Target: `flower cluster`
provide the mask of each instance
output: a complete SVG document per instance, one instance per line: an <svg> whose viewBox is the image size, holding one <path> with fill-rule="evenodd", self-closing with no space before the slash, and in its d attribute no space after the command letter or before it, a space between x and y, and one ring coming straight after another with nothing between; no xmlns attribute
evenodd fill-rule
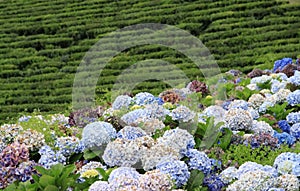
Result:
<svg viewBox="0 0 300 191"><path fill-rule="evenodd" d="M80 172L80 177L85 178L87 178L95 176L99 176L99 180L100 179L103 177L94 169L99 168L105 169L107 168L100 163L100 162L95 161L91 161L86 164L82 166L78 172L79 174Z"/></svg>
<svg viewBox="0 0 300 191"><path fill-rule="evenodd" d="M251 115L248 111L241 109L231 109L227 111L224 118L226 127L234 131L239 130L250 130L252 126L253 120Z"/></svg>
<svg viewBox="0 0 300 191"><path fill-rule="evenodd" d="M132 99L135 104L140 105L145 105L150 104L154 102L155 102L156 98L155 100L155 96L147 92L142 92L137 94L132 98L134 99Z"/></svg>
<svg viewBox="0 0 300 191"><path fill-rule="evenodd" d="M189 159L187 163L190 170L191 169L196 169L202 171L203 173L207 175L208 174L211 172L212 168L210 160L207 155L203 152L201 152L195 149L189 149L186 155Z"/></svg>
<svg viewBox="0 0 300 191"><path fill-rule="evenodd" d="M287 97L287 102L292 106L296 106L294 105L300 104L300 90L296 90L296 91L289 93Z"/></svg>
<svg viewBox="0 0 300 191"><path fill-rule="evenodd" d="M199 80L195 80L191 82L187 85L187 87L188 89L193 92L201 92L203 96L204 95L206 94L210 91L208 91L208 86L203 82L197 81Z"/></svg>
<svg viewBox="0 0 300 191"><path fill-rule="evenodd" d="M285 132L281 133L279 133L276 131L274 131L273 137L277 139L278 140L278 144L285 144L283 143L290 145L290 146L294 144L296 140L297 139L293 136Z"/></svg>
<svg viewBox="0 0 300 191"><path fill-rule="evenodd" d="M113 101L112 107L114 110L118 110L124 108L128 108L132 101L132 98L130 96L126 95L121 95L117 97L114 102Z"/></svg>
<svg viewBox="0 0 300 191"><path fill-rule="evenodd" d="M299 86L300 84L300 71L295 71L293 76L291 76L288 80L288 82L296 86Z"/></svg>
<svg viewBox="0 0 300 191"><path fill-rule="evenodd" d="M73 137L60 137L55 140L55 147L59 148L59 150L65 157L69 157L70 156L74 153L78 153L83 152L84 148L84 147L80 141L77 137L71 136Z"/></svg>
<svg viewBox="0 0 300 191"><path fill-rule="evenodd" d="M274 131L272 127L267 123L265 121L261 121L253 120L253 123L251 129L255 134L259 134L264 133L268 134L273 135Z"/></svg>
<svg viewBox="0 0 300 191"><path fill-rule="evenodd" d="M195 115L196 114L187 107L185 106L180 106L178 107L171 112L170 115L171 116L173 120L177 120L182 122L186 122L191 121L194 119Z"/></svg>
<svg viewBox="0 0 300 191"><path fill-rule="evenodd" d="M179 102L183 100L184 98L179 94L175 91L173 90L167 90L159 94L159 97L165 102L174 104Z"/></svg>
<svg viewBox="0 0 300 191"><path fill-rule="evenodd" d="M195 145L195 142L193 137L187 130L181 129L177 127L177 128L169 130L166 131L163 136L157 139L157 141L160 145L161 144L168 146L173 149L180 154L182 158L186 153L188 149L192 149Z"/></svg>
<svg viewBox="0 0 300 191"><path fill-rule="evenodd" d="M280 72L286 65L291 64L292 64L292 58L283 58L283 59L275 61L274 63L273 72L275 72L279 70Z"/></svg>
<svg viewBox="0 0 300 191"><path fill-rule="evenodd" d="M300 112L293 112L289 113L286 117L287 122L292 124L299 123L300 123Z"/></svg>
<svg viewBox="0 0 300 191"><path fill-rule="evenodd" d="M44 134L38 132L34 130L29 129L22 132L17 136L16 135L15 141L20 142L18 143L23 143L27 146L30 151L34 151L37 150L45 144Z"/></svg>
<svg viewBox="0 0 300 191"><path fill-rule="evenodd" d="M300 175L300 163L299 165L300 158L300 154L299 154L287 152L286 153L282 153L278 156L276 158L273 165L278 171L281 174L292 174L299 177Z"/></svg>
<svg viewBox="0 0 300 191"><path fill-rule="evenodd" d="M227 186L225 184L219 176L215 175L211 175L209 176L204 178L203 183L203 185L207 186L209 190L214 191L221 191L223 187Z"/></svg>
<svg viewBox="0 0 300 191"><path fill-rule="evenodd" d="M290 133L290 127L289 123L285 120L279 120L281 121L277 121L279 122L277 123L279 127L283 132Z"/></svg>
<svg viewBox="0 0 300 191"><path fill-rule="evenodd" d="M297 123L293 125L292 126L290 129L290 134L295 137L295 138L300 139L300 123Z"/></svg>
<svg viewBox="0 0 300 191"><path fill-rule="evenodd" d="M188 171L188 167L183 161L172 159L174 158L169 158L157 164L156 167L158 169L163 173L169 174L173 180L174 180L177 187L180 187L186 184L190 176L190 172Z"/></svg>
<svg viewBox="0 0 300 191"><path fill-rule="evenodd" d="M56 152L53 150L48 145L44 145L46 146L41 147L38 153L41 155L41 156L38 162L40 164L47 169L51 168L51 166L52 166L59 163L66 164L66 158L60 151Z"/></svg>
<svg viewBox="0 0 300 191"><path fill-rule="evenodd" d="M83 129L82 136L82 141L84 145L87 149L91 149L95 147L100 147L108 143L114 138L116 137L116 131L110 123L102 122L95 122L89 124Z"/></svg>
<svg viewBox="0 0 300 191"><path fill-rule="evenodd" d="M232 101L228 107L228 109L239 109L248 110L248 103L244 100L236 100Z"/></svg>
<svg viewBox="0 0 300 191"><path fill-rule="evenodd" d="M260 94L252 94L248 100L249 106L253 107L254 109L258 109L263 102L264 102L265 98L265 97Z"/></svg>
<svg viewBox="0 0 300 191"><path fill-rule="evenodd" d="M138 187L139 183L139 179L141 175L133 168L125 167L119 167L111 172L111 173L108 180L110 187L113 190L117 190L123 187L132 186Z"/></svg>
<svg viewBox="0 0 300 191"><path fill-rule="evenodd" d="M150 120L146 120L146 121L141 123L141 128L148 134L146 135L150 135L150 136L154 134L157 130L161 130L161 129L165 128L165 125L161 120L157 119L148 119Z"/></svg>
<svg viewBox="0 0 300 191"><path fill-rule="evenodd" d="M260 134L252 135L248 137L245 138L244 144L247 145L250 143L250 144L252 148L257 148L261 146L270 146L272 148L277 148L278 146L278 139L274 136L275 134L275 132L273 136L269 135L271 134L262 133Z"/></svg>
<svg viewBox="0 0 300 191"><path fill-rule="evenodd" d="M2 142L6 144L12 143L17 135L19 135L23 130L22 126L15 124L5 124L0 127L0 134Z"/></svg>
<svg viewBox="0 0 300 191"><path fill-rule="evenodd" d="M140 128L139 127L125 126L124 128L120 130L117 134L117 138L127 139L129 140L133 140L139 137L145 136L147 135L145 131L144 131Z"/></svg>
<svg viewBox="0 0 300 191"><path fill-rule="evenodd" d="M152 191L157 190L170 191L173 186L173 183L170 175L168 174L163 173L159 170L152 170L154 171L149 171L142 175L141 176L139 179L139 188L144 191Z"/></svg>

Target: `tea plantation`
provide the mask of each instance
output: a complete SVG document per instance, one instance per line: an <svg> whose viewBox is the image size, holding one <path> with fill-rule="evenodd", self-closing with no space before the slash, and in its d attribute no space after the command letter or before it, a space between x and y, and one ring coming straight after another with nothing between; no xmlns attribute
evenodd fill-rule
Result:
<svg viewBox="0 0 300 191"><path fill-rule="evenodd" d="M297 1L269 0L259 0L255 1L243 0L173 0L150 1L140 0L124 0L120 1L104 0L58 0L54 1L32 0L2 0L0 6L0 123L6 121L22 112L31 112L35 109L45 112L59 112L69 110L72 99L72 89L74 77L77 69L86 52L102 37L118 29L135 24L146 23L159 23L172 25L188 31L193 35L199 38L215 57L222 71L226 71L233 67L247 73L254 68L271 68L275 60L285 57L297 58L300 51L300 5ZM98 83L96 94L100 96L109 91L120 72L133 64L148 59L161 59L176 65L186 73L190 79L201 78L202 74L191 61L174 50L156 45L147 45L126 50L118 55L106 66ZM134 93L142 91L146 91L156 94L167 86L163 82L142 82L134 89Z"/></svg>

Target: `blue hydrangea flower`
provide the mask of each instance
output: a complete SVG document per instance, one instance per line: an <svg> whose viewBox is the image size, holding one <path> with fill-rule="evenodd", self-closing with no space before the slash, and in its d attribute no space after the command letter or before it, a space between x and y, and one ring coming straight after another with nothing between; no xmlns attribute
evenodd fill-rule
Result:
<svg viewBox="0 0 300 191"><path fill-rule="evenodd" d="M287 97L287 102L290 104L288 105L294 106L298 104L300 104L300 90L296 90L296 91L289 93Z"/></svg>
<svg viewBox="0 0 300 191"><path fill-rule="evenodd" d="M142 92L137 94L136 94L133 99L133 101L134 101L136 105L145 105L153 103L156 99L155 96L147 92Z"/></svg>
<svg viewBox="0 0 300 191"><path fill-rule="evenodd" d="M189 158L188 162L187 162L189 169L196 169L201 171L206 175L210 173L212 169L211 162L211 161L208 157L204 152L201 152L195 149L189 149L187 152L186 156Z"/></svg>
<svg viewBox="0 0 300 191"><path fill-rule="evenodd" d="M124 128L120 130L117 134L117 138L127 139L129 140L133 140L139 137L145 136L147 135L145 131L144 131L140 128L139 127L125 126Z"/></svg>
<svg viewBox="0 0 300 191"><path fill-rule="evenodd" d="M277 123L279 127L283 132L290 133L290 126L286 120L279 120L281 121L277 121L279 122Z"/></svg>
<svg viewBox="0 0 300 191"><path fill-rule="evenodd" d="M277 69L282 70L286 65L291 64L292 64L292 58L283 58L283 59L275 61L274 64L273 71L274 73Z"/></svg>
<svg viewBox="0 0 300 191"><path fill-rule="evenodd" d="M275 104L275 102L267 101L263 102L263 104L259 107L258 111L261 113L265 113L269 107L273 107Z"/></svg>
<svg viewBox="0 0 300 191"><path fill-rule="evenodd" d="M221 191L223 187L225 187L226 186L219 176L215 175L210 175L209 177L205 177L203 181L203 185L208 187L208 190L211 191Z"/></svg>
<svg viewBox="0 0 300 191"><path fill-rule="evenodd" d="M295 70L297 71L294 72L294 76L291 76L288 80L288 82L296 86L299 86L300 84L300 71Z"/></svg>
<svg viewBox="0 0 300 191"><path fill-rule="evenodd" d="M117 97L113 103L112 106L113 109L116 110L122 109L124 106L124 108L128 108L131 102L132 102L132 98L130 96L126 95L121 95Z"/></svg>
<svg viewBox="0 0 300 191"><path fill-rule="evenodd" d="M293 125L292 126L290 129L290 134L295 137L295 138L300 139L300 123L297 123Z"/></svg>
<svg viewBox="0 0 300 191"><path fill-rule="evenodd" d="M93 148L94 147L100 147L108 143L114 138L116 137L116 131L110 123L104 122L96 122L88 124L86 127L84 127L82 134L82 141L85 147L89 149Z"/></svg>
<svg viewBox="0 0 300 191"><path fill-rule="evenodd" d="M245 163L240 166L237 172L237 176L239 180L240 178L240 177L249 172L253 172L258 170L266 172L274 177L277 177L278 175L276 169L270 166L264 166L260 164L253 162L250 161Z"/></svg>
<svg viewBox="0 0 300 191"><path fill-rule="evenodd" d="M196 114L187 107L185 106L180 106L178 107L171 112L170 115L174 121L175 120L176 120L184 122L192 121L194 119L195 115Z"/></svg>
<svg viewBox="0 0 300 191"><path fill-rule="evenodd" d="M284 144L284 143L289 145L293 145L295 143L296 139L295 137L285 132L281 133L279 133L276 131L274 131L273 137L277 139L278 139L278 143L280 144Z"/></svg>
<svg viewBox="0 0 300 191"><path fill-rule="evenodd" d="M41 155L41 156L38 162L40 164L44 167L48 169L52 166L59 163L66 164L66 158L60 151L56 152L51 149L52 148L47 145L41 147L38 153Z"/></svg>
<svg viewBox="0 0 300 191"><path fill-rule="evenodd" d="M56 139L55 143L55 147L58 147L61 152L65 157L69 157L70 156L74 153L79 153L83 151L84 149L84 148L77 137L60 137Z"/></svg>
<svg viewBox="0 0 300 191"><path fill-rule="evenodd" d="M95 182L90 186L88 191L99 191L103 190L108 191L112 191L109 186L108 182L104 181L97 181Z"/></svg>
<svg viewBox="0 0 300 191"><path fill-rule="evenodd" d="M158 169L163 173L168 174L170 175L173 180L174 180L177 187L180 187L186 184L189 179L190 175L190 172L188 171L188 167L183 161L172 159L174 158L170 158L165 160L164 160L157 164L156 167Z"/></svg>
<svg viewBox="0 0 300 191"><path fill-rule="evenodd" d="M292 112L288 114L286 118L287 122L292 124L296 123L300 123L300 112Z"/></svg>
<svg viewBox="0 0 300 191"><path fill-rule="evenodd" d="M262 76L256 77L251 79L250 84L252 84L265 83L271 80L273 78L271 76L263 75Z"/></svg>

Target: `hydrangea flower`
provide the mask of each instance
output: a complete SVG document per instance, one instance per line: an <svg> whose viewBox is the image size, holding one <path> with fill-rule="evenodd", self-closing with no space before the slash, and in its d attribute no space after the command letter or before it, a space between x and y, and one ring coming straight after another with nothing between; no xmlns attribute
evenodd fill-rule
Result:
<svg viewBox="0 0 300 191"><path fill-rule="evenodd" d="M22 144L23 143L27 146L30 151L34 151L37 150L45 144L44 134L38 132L34 130L28 129L18 135L14 140Z"/></svg>
<svg viewBox="0 0 300 191"><path fill-rule="evenodd" d="M82 134L82 141L85 147L89 149L91 149L95 147L100 147L108 143L114 138L116 137L116 131L110 123L104 122L96 122L88 124L86 127L84 127Z"/></svg>
<svg viewBox="0 0 300 191"><path fill-rule="evenodd" d="M264 102L265 98L265 97L260 94L252 94L248 100L249 106L253 107L254 109L258 109L263 102Z"/></svg>
<svg viewBox="0 0 300 191"><path fill-rule="evenodd" d="M272 96L276 103L281 103L285 102L288 96L291 92L289 89L281 89Z"/></svg>
<svg viewBox="0 0 300 191"><path fill-rule="evenodd" d="M226 127L234 131L239 130L250 130L252 126L253 120L251 115L248 111L241 109L231 109L227 111L224 118Z"/></svg>
<svg viewBox="0 0 300 191"><path fill-rule="evenodd" d="M250 84L252 84L265 83L271 80L273 78L271 76L263 75L261 76L252 78L250 82Z"/></svg>
<svg viewBox="0 0 300 191"><path fill-rule="evenodd" d="M277 70L281 71L286 65L291 64L292 64L292 58L284 58L280 60L276 60L274 63L273 72L277 71Z"/></svg>
<svg viewBox="0 0 300 191"><path fill-rule="evenodd" d="M0 127L0 135L3 143L8 144L13 142L16 136L22 132L23 130L22 126L15 124L5 124Z"/></svg>
<svg viewBox="0 0 300 191"><path fill-rule="evenodd" d="M147 92L142 92L137 94L133 97L132 101L133 100L135 104L140 105L145 105L153 103L155 100L155 96Z"/></svg>
<svg viewBox="0 0 300 191"><path fill-rule="evenodd" d="M186 184L190 176L190 172L188 171L188 167L183 161L172 159L174 158L169 158L157 164L156 167L158 169L163 173L169 174L173 180L174 180L177 187L180 187Z"/></svg>
<svg viewBox="0 0 300 191"><path fill-rule="evenodd" d="M219 176L215 175L211 175L209 176L204 178L203 183L204 186L207 186L209 191L221 191L225 186L225 184Z"/></svg>
<svg viewBox="0 0 300 191"><path fill-rule="evenodd" d="M273 165L278 171L281 174L290 174L297 173L293 175L300 176L299 162L300 160L300 154L293 153L287 152L286 153L282 153L278 156L276 158Z"/></svg>
<svg viewBox="0 0 300 191"><path fill-rule="evenodd" d="M103 181L97 181L95 182L90 186L88 191L113 191L110 187L108 183L109 182Z"/></svg>
<svg viewBox="0 0 300 191"><path fill-rule="evenodd" d="M258 111L251 107L250 108L249 106L248 111L252 117L254 121L255 120L258 119L260 116Z"/></svg>
<svg viewBox="0 0 300 191"><path fill-rule="evenodd" d="M133 140L139 137L145 136L147 135L145 131L144 131L140 128L139 127L125 126L124 128L120 130L117 134L117 138L127 139L129 140Z"/></svg>
<svg viewBox="0 0 300 191"><path fill-rule="evenodd" d="M278 139L278 143L281 144L285 144L283 143L290 145L290 146L294 144L296 140L297 139L293 136L285 132L281 133L279 133L276 131L274 131L273 137L277 139Z"/></svg>
<svg viewBox="0 0 300 191"><path fill-rule="evenodd" d="M189 159L187 163L190 170L195 169L202 171L203 173L207 175L208 174L211 172L212 168L210 160L207 155L203 152L201 152L195 149L189 149L186 155Z"/></svg>
<svg viewBox="0 0 300 191"><path fill-rule="evenodd" d="M163 173L158 170L152 170L154 171L149 171L142 175L141 176L139 179L139 188L144 191L153 191L160 190L167 191L171 191L172 186L173 188L173 183L171 179L171 176L168 174Z"/></svg>
<svg viewBox="0 0 300 191"><path fill-rule="evenodd" d="M297 71L294 72L294 76L291 76L288 80L288 82L296 86L299 86L300 84L300 71L295 70Z"/></svg>
<svg viewBox="0 0 300 191"><path fill-rule="evenodd" d="M271 82L271 91L272 93L276 93L281 89L282 89L286 88L287 82L283 81L284 82L281 82L277 80L272 79Z"/></svg>
<svg viewBox="0 0 300 191"><path fill-rule="evenodd" d="M140 123L141 125L141 127L147 134L148 135L152 136L156 131L156 130L160 130L164 128L165 128L165 124L160 120L158 119L149 119L145 121ZM138 122L140 120L137 120L137 124Z"/></svg>
<svg viewBox="0 0 300 191"><path fill-rule="evenodd" d="M290 134L295 137L295 138L300 139L300 123L297 123L293 125L292 126L290 129Z"/></svg>
<svg viewBox="0 0 300 191"><path fill-rule="evenodd" d="M266 190L266 191L270 188L274 187L276 182L276 179L272 177L270 173L260 170L254 170L256 171L251 171L247 172L241 176L238 180L231 184L227 187L226 191L236 191L240 190L247 191L261 191Z"/></svg>
<svg viewBox="0 0 300 191"><path fill-rule="evenodd" d="M253 124L251 128L252 131L255 131L253 132L257 134L266 133L272 135L273 135L274 131L272 127L267 123L265 121L261 121L253 120Z"/></svg>
<svg viewBox="0 0 300 191"><path fill-rule="evenodd" d="M90 172L89 173L90 175L95 174L95 171L91 171L90 170L95 170L97 168L101 168L105 170L106 170L106 168L103 164L102 166L102 163L95 161L91 161L82 166L78 172L79 174L80 172L80 177L85 177L89 174L84 173L88 171L90 171ZM97 172L99 171L97 171L96 170L97 174L99 177L100 180L103 177Z"/></svg>
<svg viewBox="0 0 300 191"><path fill-rule="evenodd" d="M296 90L293 92L289 93L287 97L287 102L290 104L288 105L294 106L298 104L300 104L300 90Z"/></svg>
<svg viewBox="0 0 300 191"><path fill-rule="evenodd" d="M259 107L258 111L261 113L265 113L269 107L273 107L275 105L276 101L276 100L272 101L264 101L260 107Z"/></svg>
<svg viewBox="0 0 300 191"><path fill-rule="evenodd" d="M26 144L21 144L17 142L15 142L9 145L5 148L3 150L0 154L0 166L4 166L7 167L11 166L12 167L16 166L21 162L25 162L29 160L29 153L28 148L24 145Z"/></svg>
<svg viewBox="0 0 300 191"><path fill-rule="evenodd" d="M223 183L224 182L226 184L228 184L234 180L237 179L237 171L239 170L234 167L229 167L227 168L220 173L220 177Z"/></svg>
<svg viewBox="0 0 300 191"><path fill-rule="evenodd" d="M235 100L231 102L228 108L229 109L239 109L248 110L248 103L244 100Z"/></svg>
<svg viewBox="0 0 300 191"><path fill-rule="evenodd" d="M179 159L179 153L175 151L172 147L162 144L155 144L144 152L142 154L142 159L141 157L143 169L147 171L150 170L152 170L159 162L163 161L167 158L170 158Z"/></svg>
<svg viewBox="0 0 300 191"><path fill-rule="evenodd" d="M37 164L35 162L31 161L27 161L19 164L17 168L15 169L14 174L15 178L20 181L25 182L28 180L33 180L32 177L33 174L37 174L37 172L34 168Z"/></svg>
<svg viewBox="0 0 300 191"><path fill-rule="evenodd" d="M102 157L105 163L110 166L117 166L130 167L134 165L138 162L140 158L140 154L138 151L138 147L131 141L127 139L123 139L117 138L117 139L109 143L108 144L105 149Z"/></svg>
<svg viewBox="0 0 300 191"><path fill-rule="evenodd" d="M112 190L116 190L123 187L130 186L136 186L136 188L139 184L139 179L141 175L133 168L125 167L120 167L118 168L113 170L109 176L108 182L109 182L110 187Z"/></svg>
<svg viewBox="0 0 300 191"><path fill-rule="evenodd" d="M254 162L249 161L241 165L237 171L237 176L239 180L244 174L245 174L249 172L260 171L264 171L270 174L270 176L275 177L277 177L278 174L275 168L272 167L267 165L265 166L262 165Z"/></svg>
<svg viewBox="0 0 300 191"><path fill-rule="evenodd" d="M128 108L132 101L132 98L130 96L126 95L121 95L117 97L114 102L113 101L112 107L114 110L118 110L124 108Z"/></svg>
<svg viewBox="0 0 300 191"><path fill-rule="evenodd" d="M206 108L203 112L204 115L210 117L214 117L215 123L216 125L219 122L223 121L224 115L225 117L226 110L224 109L220 106L214 105L215 106L210 106Z"/></svg>
<svg viewBox="0 0 300 191"><path fill-rule="evenodd" d="M185 106L180 106L175 109L174 108L170 114L170 115L174 121L175 120L176 120L184 122L192 121L194 119L195 115L196 114L187 107Z"/></svg>
<svg viewBox="0 0 300 191"><path fill-rule="evenodd" d="M290 113L286 116L286 119L289 124L290 123L295 124L296 123L300 123L300 112L292 112Z"/></svg>
<svg viewBox="0 0 300 191"><path fill-rule="evenodd" d="M150 117L146 115L149 114L142 108L140 109L136 109L127 113L121 117L121 120L125 122L127 125L131 125L137 123L137 120L142 121L144 121Z"/></svg>
<svg viewBox="0 0 300 191"><path fill-rule="evenodd" d="M295 175L285 174L286 175L282 175L278 177L276 181L277 181L276 186L280 188L283 188L284 190L291 191L299 191L300 184L298 179Z"/></svg>
<svg viewBox="0 0 300 191"><path fill-rule="evenodd" d="M192 149L195 145L195 143L193 135L190 134L187 130L181 129L177 127L177 128L165 131L164 135L156 140L160 144L162 144L170 147L180 154L181 157L183 157L186 153L188 149Z"/></svg>
<svg viewBox="0 0 300 191"><path fill-rule="evenodd" d="M46 146L41 147L38 152L41 156L38 162L40 164L47 169L50 169L51 167L52 166L59 163L66 164L66 158L62 153L58 151L58 152L53 151L48 145L44 145Z"/></svg>
<svg viewBox="0 0 300 191"><path fill-rule="evenodd" d="M281 120L277 122L277 123L279 127L283 132L290 133L290 126L286 120Z"/></svg>

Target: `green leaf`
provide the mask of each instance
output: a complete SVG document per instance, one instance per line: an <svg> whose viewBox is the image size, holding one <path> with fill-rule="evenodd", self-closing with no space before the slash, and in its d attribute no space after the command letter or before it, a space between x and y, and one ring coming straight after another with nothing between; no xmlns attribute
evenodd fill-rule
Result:
<svg viewBox="0 0 300 191"><path fill-rule="evenodd" d="M47 175L43 175L40 177L40 181L39 182L42 187L46 187L48 185L55 185L55 177L54 177Z"/></svg>
<svg viewBox="0 0 300 191"><path fill-rule="evenodd" d="M63 164L59 163L57 164L52 166L50 170L52 175L56 177L56 178L59 177L59 176L62 172L64 168Z"/></svg>
<svg viewBox="0 0 300 191"><path fill-rule="evenodd" d="M201 187L201 186L203 182L204 176L203 172L202 172L198 170L192 170L190 176L190 177L187 184L187 189L188 191L192 191L197 188Z"/></svg>
<svg viewBox="0 0 300 191"><path fill-rule="evenodd" d="M59 191L58 187L57 187L53 185L49 185L43 190L46 191Z"/></svg>
<svg viewBox="0 0 300 191"><path fill-rule="evenodd" d="M36 166L34 167L40 174L45 175L51 175L51 172L43 167L41 166Z"/></svg>
<svg viewBox="0 0 300 191"><path fill-rule="evenodd" d="M84 153L84 155L83 156L85 160L89 160L94 158L98 156L97 155L95 152L89 150L85 150Z"/></svg>

